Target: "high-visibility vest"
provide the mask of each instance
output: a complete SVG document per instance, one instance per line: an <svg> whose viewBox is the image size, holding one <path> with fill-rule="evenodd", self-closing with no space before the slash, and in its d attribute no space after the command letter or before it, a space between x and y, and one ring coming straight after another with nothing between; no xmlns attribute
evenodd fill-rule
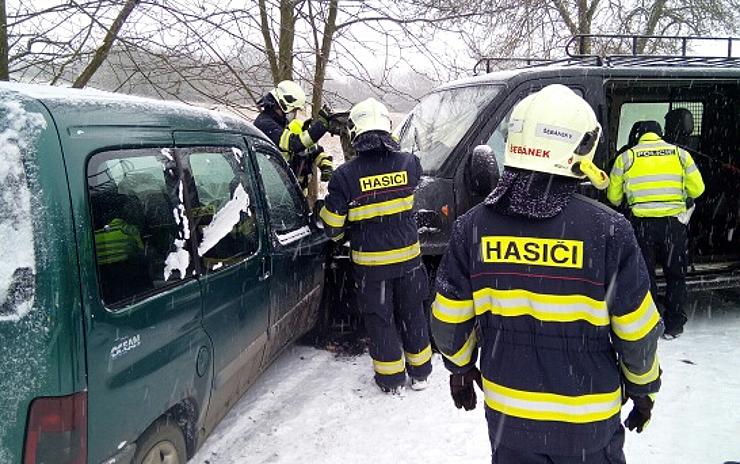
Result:
<svg viewBox="0 0 740 464"><path fill-rule="evenodd" d="M616 160L610 176L610 185L607 191L607 198L614 204L620 204L624 195L633 214L638 217L658 217L675 216L685 211L687 197L696 198L704 191L704 184L697 167L689 153L681 148L663 141L655 132L642 135L637 145L621 154Z"/></svg>
<svg viewBox="0 0 740 464"><path fill-rule="evenodd" d="M95 245L98 264L104 265L117 263L125 261L142 252L144 248L144 245L137 227L127 223L122 219L116 218L104 227L95 231Z"/></svg>

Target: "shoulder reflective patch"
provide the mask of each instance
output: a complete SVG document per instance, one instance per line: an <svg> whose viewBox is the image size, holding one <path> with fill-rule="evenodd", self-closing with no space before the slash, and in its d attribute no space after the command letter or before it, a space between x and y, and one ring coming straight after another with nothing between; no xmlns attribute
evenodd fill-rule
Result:
<svg viewBox="0 0 740 464"><path fill-rule="evenodd" d="M403 186L408 184L408 175L407 171L397 171L373 176L363 177L359 179L360 188L362 192L375 190L399 186Z"/></svg>
<svg viewBox="0 0 740 464"><path fill-rule="evenodd" d="M484 236L481 242L481 256L484 263L502 263L571 268L581 269L583 265L583 241L545 238L502 236Z"/></svg>

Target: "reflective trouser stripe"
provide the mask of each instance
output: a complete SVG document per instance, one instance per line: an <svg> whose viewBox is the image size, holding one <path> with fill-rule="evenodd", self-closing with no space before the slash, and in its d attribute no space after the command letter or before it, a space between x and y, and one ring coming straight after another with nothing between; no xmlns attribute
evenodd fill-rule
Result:
<svg viewBox="0 0 740 464"><path fill-rule="evenodd" d="M631 210L636 217L662 217L678 215L686 210L685 201L681 201L679 202L655 202L635 203L630 206Z"/></svg>
<svg viewBox="0 0 740 464"><path fill-rule="evenodd" d="M454 300L437 293L434 301L432 305L432 313L435 318L442 322L456 324L465 322L475 317L475 313L473 300Z"/></svg>
<svg viewBox="0 0 740 464"><path fill-rule="evenodd" d="M496 411L510 416L539 421L556 421L574 423L589 423L608 419L619 413L621 406L621 391L618 387L615 391L605 393L570 396L512 389L495 383L483 377L483 387L486 405Z"/></svg>
<svg viewBox="0 0 740 464"><path fill-rule="evenodd" d="M368 252L352 250L351 254L353 262L359 265L372 266L386 265L399 263L407 261L419 256L421 252L419 241L406 247L384 251Z"/></svg>
<svg viewBox="0 0 740 464"><path fill-rule="evenodd" d="M418 367L430 361L432 356L432 352L431 345L428 346L418 353L413 353L405 352L405 356L408 363L412 366Z"/></svg>
<svg viewBox="0 0 740 464"><path fill-rule="evenodd" d="M344 226L347 216L338 214L331 211L325 206L320 210L319 215L324 222L328 225L335 228L340 228Z"/></svg>
<svg viewBox="0 0 740 464"><path fill-rule="evenodd" d="M622 316L611 316L611 326L614 333L620 338L627 341L634 341L643 338L659 322L660 317L650 292L647 292L640 305L634 311Z"/></svg>
<svg viewBox="0 0 740 464"><path fill-rule="evenodd" d="M463 345L460 350L453 354L442 352L443 356L457 366L464 366L471 362L473 352L477 347L477 340L476 331L472 330L466 341Z"/></svg>
<svg viewBox="0 0 740 464"><path fill-rule="evenodd" d="M381 216L388 216L413 209L414 198L414 194L406 197L350 208L348 212L348 221L358 221Z"/></svg>
<svg viewBox="0 0 740 464"><path fill-rule="evenodd" d="M646 385L658 379L660 375L660 369L657 354L655 354L653 362L649 370L642 374L636 374L632 372L620 361L620 367L625 378L630 382L637 385Z"/></svg>
<svg viewBox="0 0 740 464"><path fill-rule="evenodd" d="M403 358L393 361L384 362L373 359L373 366L374 370L377 374L384 375L392 375L400 373L405 371L405 364Z"/></svg>
<svg viewBox="0 0 740 464"><path fill-rule="evenodd" d="M583 295L565 295L541 294L523 290L497 290L490 288L484 288L473 293L476 314L480 315L488 312L505 317L530 316L540 321L547 322L571 322L582 320L597 326L609 326L609 317L606 302L590 298Z"/></svg>

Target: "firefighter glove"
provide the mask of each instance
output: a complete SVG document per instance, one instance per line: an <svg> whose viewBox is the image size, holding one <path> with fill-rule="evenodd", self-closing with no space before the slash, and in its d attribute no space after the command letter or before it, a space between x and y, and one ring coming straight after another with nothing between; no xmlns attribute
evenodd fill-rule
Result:
<svg viewBox="0 0 740 464"><path fill-rule="evenodd" d="M633 402L633 408L624 423L624 425L631 431L635 430L640 434L647 426L651 417L651 413L654 403L653 399L649 396L630 396Z"/></svg>
<svg viewBox="0 0 740 464"><path fill-rule="evenodd" d="M472 367L470 370L462 374L450 374L450 390L455 406L459 409L463 408L467 411L473 410L476 406L476 396L474 383L478 383L478 387L482 389L481 374L477 367Z"/></svg>
<svg viewBox="0 0 740 464"><path fill-rule="evenodd" d="M318 113L318 117L317 119L323 123L326 128L329 128L332 115L331 110L329 106L325 104L321 108Z"/></svg>

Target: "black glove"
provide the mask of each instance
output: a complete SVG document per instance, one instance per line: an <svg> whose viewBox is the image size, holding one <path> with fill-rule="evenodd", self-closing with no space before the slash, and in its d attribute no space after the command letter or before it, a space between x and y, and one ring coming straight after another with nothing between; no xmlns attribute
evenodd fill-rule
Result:
<svg viewBox="0 0 740 464"><path fill-rule="evenodd" d="M648 423L651 417L651 413L654 403L652 399L648 396L630 396L633 402L633 408L624 423L625 427L632 431L636 429L637 433L641 433Z"/></svg>
<svg viewBox="0 0 740 464"><path fill-rule="evenodd" d="M317 119L322 122L327 129L329 128L332 114L329 106L325 104L318 112Z"/></svg>
<svg viewBox="0 0 740 464"><path fill-rule="evenodd" d="M450 374L450 391L455 405L458 409L463 408L467 411L473 410L476 406L476 395L474 385L474 381L482 391L481 374L477 367L473 367L464 374Z"/></svg>
<svg viewBox="0 0 740 464"><path fill-rule="evenodd" d="M695 204L694 199L690 197L687 197L685 201L686 208L689 209Z"/></svg>

